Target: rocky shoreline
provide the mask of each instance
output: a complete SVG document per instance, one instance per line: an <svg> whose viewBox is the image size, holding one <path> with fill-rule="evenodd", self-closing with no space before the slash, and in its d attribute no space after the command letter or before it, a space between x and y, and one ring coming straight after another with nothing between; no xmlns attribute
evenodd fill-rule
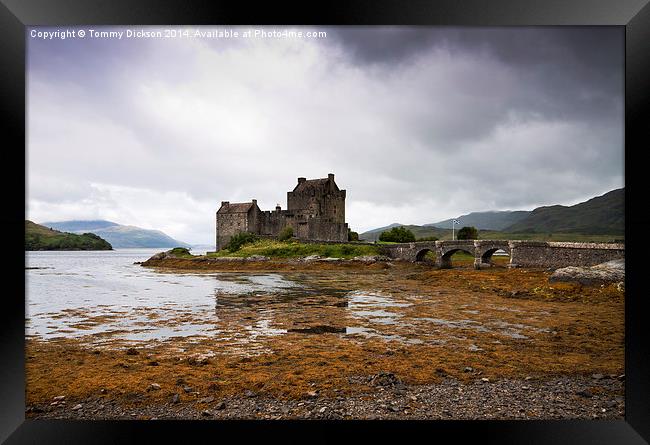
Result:
<svg viewBox="0 0 650 445"><path fill-rule="evenodd" d="M129 405L105 395L100 395L75 403L66 401L64 396L57 396L51 403L28 406L26 413L29 419L121 419L159 420L168 419L266 419L277 420L300 419L398 419L406 420L475 419L622 419L624 415L624 376L594 374L590 376L570 376L539 379L532 377L491 381L482 377L466 384L446 377L441 383L424 385L405 385L392 373L381 373L377 375L356 377L356 384L370 384L373 392L322 398L317 391L307 392L303 398L284 400L249 391L243 394L220 399L197 393L195 401L183 402L174 396L166 403L137 405L137 395Z"/></svg>

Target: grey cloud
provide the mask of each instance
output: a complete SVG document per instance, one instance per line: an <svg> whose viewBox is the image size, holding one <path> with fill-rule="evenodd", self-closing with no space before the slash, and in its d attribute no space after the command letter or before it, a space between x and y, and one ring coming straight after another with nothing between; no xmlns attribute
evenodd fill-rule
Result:
<svg viewBox="0 0 650 445"><path fill-rule="evenodd" d="M286 193L294 186L297 176L320 177L334 171L340 186L348 190L348 219L358 231L394 222L426 223L474 210L531 208L537 205L571 202L623 185L622 56L622 32L610 29L461 29L451 28L331 29L327 39L301 44L283 42L179 44L175 42L35 42L29 46L29 146L28 175L31 207L52 219L60 203L89 201L115 218L115 211L146 222L136 199L159 199L160 210L147 205L150 215L168 215L170 227L187 227L187 233L170 234L180 239L212 232L212 214L220 200L241 201L257 198L263 209L286 204ZM134 188L128 209L114 189L88 191L90 182ZM186 193L190 202L181 213L164 206L180 206L185 198L172 193ZM80 207L67 206L66 217ZM193 216L192 205L203 210ZM147 225L157 226L153 216Z"/></svg>

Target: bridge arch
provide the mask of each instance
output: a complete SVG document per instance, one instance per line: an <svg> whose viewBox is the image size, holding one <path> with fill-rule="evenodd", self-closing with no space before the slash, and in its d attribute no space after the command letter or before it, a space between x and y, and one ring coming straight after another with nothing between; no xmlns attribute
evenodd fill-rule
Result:
<svg viewBox="0 0 650 445"><path fill-rule="evenodd" d="M508 241L476 241L476 259L475 266L478 270L483 266L489 266L493 265L493 261L492 261L494 253L500 250L505 251L509 257L512 255L511 248L508 243Z"/></svg>
<svg viewBox="0 0 650 445"><path fill-rule="evenodd" d="M464 247L454 247L447 249L442 249L437 258L438 267L443 268L452 268L452 261L451 259L454 254L458 252L465 252L475 258L475 252L471 251L474 250Z"/></svg>
<svg viewBox="0 0 650 445"><path fill-rule="evenodd" d="M433 253L436 257L437 259L437 253L435 248L432 248L427 247L423 248L418 251L417 252L415 256L415 261L417 262L421 262L425 261L425 257L426 257L428 253Z"/></svg>

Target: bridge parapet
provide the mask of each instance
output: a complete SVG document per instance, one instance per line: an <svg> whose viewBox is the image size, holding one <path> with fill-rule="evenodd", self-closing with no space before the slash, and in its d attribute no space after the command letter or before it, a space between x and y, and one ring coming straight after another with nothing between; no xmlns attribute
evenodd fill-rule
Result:
<svg viewBox="0 0 650 445"><path fill-rule="evenodd" d="M625 245L620 243L593 243L559 242L521 241L514 240L509 242L511 254L511 264L523 267L547 267L556 268L570 266L591 266L612 260L624 258L625 254Z"/></svg>
<svg viewBox="0 0 650 445"><path fill-rule="evenodd" d="M548 267L555 268L569 266L589 266L616 259L624 258L625 250L625 244L553 242L518 240L447 240L436 241L405 243L382 246L382 253L390 258L415 262L422 261L429 250L436 254L436 265L441 268L451 268L451 256L459 250L467 252L474 256L474 267L478 269L491 265L491 259L493 254L500 249L510 253L510 266L531 267Z"/></svg>

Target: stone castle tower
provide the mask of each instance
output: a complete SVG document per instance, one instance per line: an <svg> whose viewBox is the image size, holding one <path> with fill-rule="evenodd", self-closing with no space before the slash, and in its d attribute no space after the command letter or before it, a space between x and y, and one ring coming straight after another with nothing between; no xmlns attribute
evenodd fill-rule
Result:
<svg viewBox="0 0 650 445"><path fill-rule="evenodd" d="M288 226L292 227L294 236L303 240L330 241L348 241L348 226L345 222L345 206L346 190L340 190L334 180L334 174L329 174L327 178L314 179L298 178L298 182L295 188L287 194L287 210L281 210L280 205L273 211L261 211L257 205L256 199L246 203L231 203L227 201L223 201L216 214L216 247L218 251L225 246L233 235L242 232L250 232L258 235L277 236L281 230Z"/></svg>

